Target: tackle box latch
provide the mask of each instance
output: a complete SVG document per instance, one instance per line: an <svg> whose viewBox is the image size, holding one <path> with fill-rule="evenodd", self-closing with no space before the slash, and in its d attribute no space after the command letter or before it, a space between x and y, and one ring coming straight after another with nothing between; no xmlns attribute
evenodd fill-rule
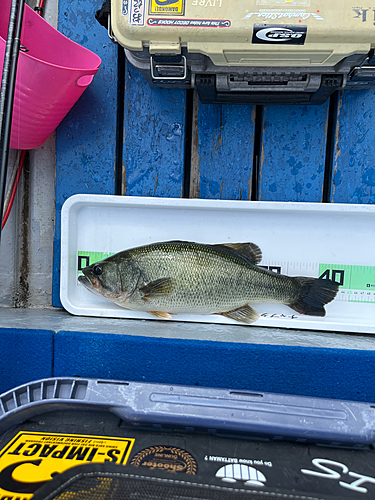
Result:
<svg viewBox="0 0 375 500"><path fill-rule="evenodd" d="M374 87L375 79L375 66L364 66L360 67L355 67L349 75L349 80L346 88L352 88L356 87L358 89L370 89Z"/></svg>
<svg viewBox="0 0 375 500"><path fill-rule="evenodd" d="M187 61L185 55L169 56L160 56L150 55L150 64L151 76L153 80L186 80L187 76Z"/></svg>
<svg viewBox="0 0 375 500"><path fill-rule="evenodd" d="M360 89L370 89L374 87L375 81L375 58L374 49L371 49L367 57L363 60L361 64L353 67L349 73L346 88L353 89L353 88Z"/></svg>

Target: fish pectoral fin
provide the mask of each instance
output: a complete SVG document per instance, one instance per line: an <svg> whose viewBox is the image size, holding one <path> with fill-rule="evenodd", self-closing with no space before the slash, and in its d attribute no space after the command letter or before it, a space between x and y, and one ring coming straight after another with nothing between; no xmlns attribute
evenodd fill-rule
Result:
<svg viewBox="0 0 375 500"><path fill-rule="evenodd" d="M165 319L167 320L172 319L172 315L166 312L158 311L146 311L150 314L160 319Z"/></svg>
<svg viewBox="0 0 375 500"><path fill-rule="evenodd" d="M139 289L143 294L142 299L146 301L149 299L162 296L163 295L169 294L173 291L174 287L174 280L171 278L161 278L150 282Z"/></svg>
<svg viewBox="0 0 375 500"><path fill-rule="evenodd" d="M249 242L247 243L224 243L217 246L222 246L230 248L238 253L252 264L255 265L261 262L262 258L262 252L258 245L253 243Z"/></svg>
<svg viewBox="0 0 375 500"><path fill-rule="evenodd" d="M251 307L247 304L236 309L224 312L216 313L229 318L235 320L242 323L250 324L256 321L259 317L258 312Z"/></svg>

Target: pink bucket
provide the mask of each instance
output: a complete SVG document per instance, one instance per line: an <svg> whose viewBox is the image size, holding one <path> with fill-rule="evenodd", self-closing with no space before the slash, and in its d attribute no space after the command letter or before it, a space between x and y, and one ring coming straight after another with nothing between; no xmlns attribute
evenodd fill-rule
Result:
<svg viewBox="0 0 375 500"><path fill-rule="evenodd" d="M27 5L25 3L21 39L21 43L29 52L20 52L18 62L10 143L10 147L16 149L31 149L36 148L43 144L55 129L91 82L101 63L101 59L94 53L72 41L57 31ZM8 28L11 0L0 0L0 71L2 72Z"/></svg>

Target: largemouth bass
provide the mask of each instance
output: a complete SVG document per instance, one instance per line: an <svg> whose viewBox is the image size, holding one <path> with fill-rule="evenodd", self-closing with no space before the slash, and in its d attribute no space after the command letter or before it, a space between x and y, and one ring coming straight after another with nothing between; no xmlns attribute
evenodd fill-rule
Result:
<svg viewBox="0 0 375 500"><path fill-rule="evenodd" d="M83 275L78 278L79 282L92 292L100 295L127 309L147 312L159 318L170 319L172 314L219 314L240 322L249 324L259 319L259 314L248 304L256 302L266 302L281 303L302 314L317 316L325 316L325 305L334 299L338 291L338 284L329 280L305 277L291 277L269 271L257 266L261 260L262 254L260 248L252 243L216 244L211 245L184 241L169 241L151 244L123 251L83 269Z"/></svg>

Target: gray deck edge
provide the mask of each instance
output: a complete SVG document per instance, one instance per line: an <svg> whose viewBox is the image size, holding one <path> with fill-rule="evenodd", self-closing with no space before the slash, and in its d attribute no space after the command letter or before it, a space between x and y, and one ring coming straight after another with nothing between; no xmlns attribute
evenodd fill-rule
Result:
<svg viewBox="0 0 375 500"><path fill-rule="evenodd" d="M138 336L228 342L309 347L366 350L375 350L375 336L350 333L340 333L290 329L268 328L252 326L173 322L149 320L136 320L85 317L73 316L61 309L56 308L44 309L26 309L0 308L0 328L27 329L37 329L50 330L55 332L66 331L91 332L101 334L121 334Z"/></svg>

